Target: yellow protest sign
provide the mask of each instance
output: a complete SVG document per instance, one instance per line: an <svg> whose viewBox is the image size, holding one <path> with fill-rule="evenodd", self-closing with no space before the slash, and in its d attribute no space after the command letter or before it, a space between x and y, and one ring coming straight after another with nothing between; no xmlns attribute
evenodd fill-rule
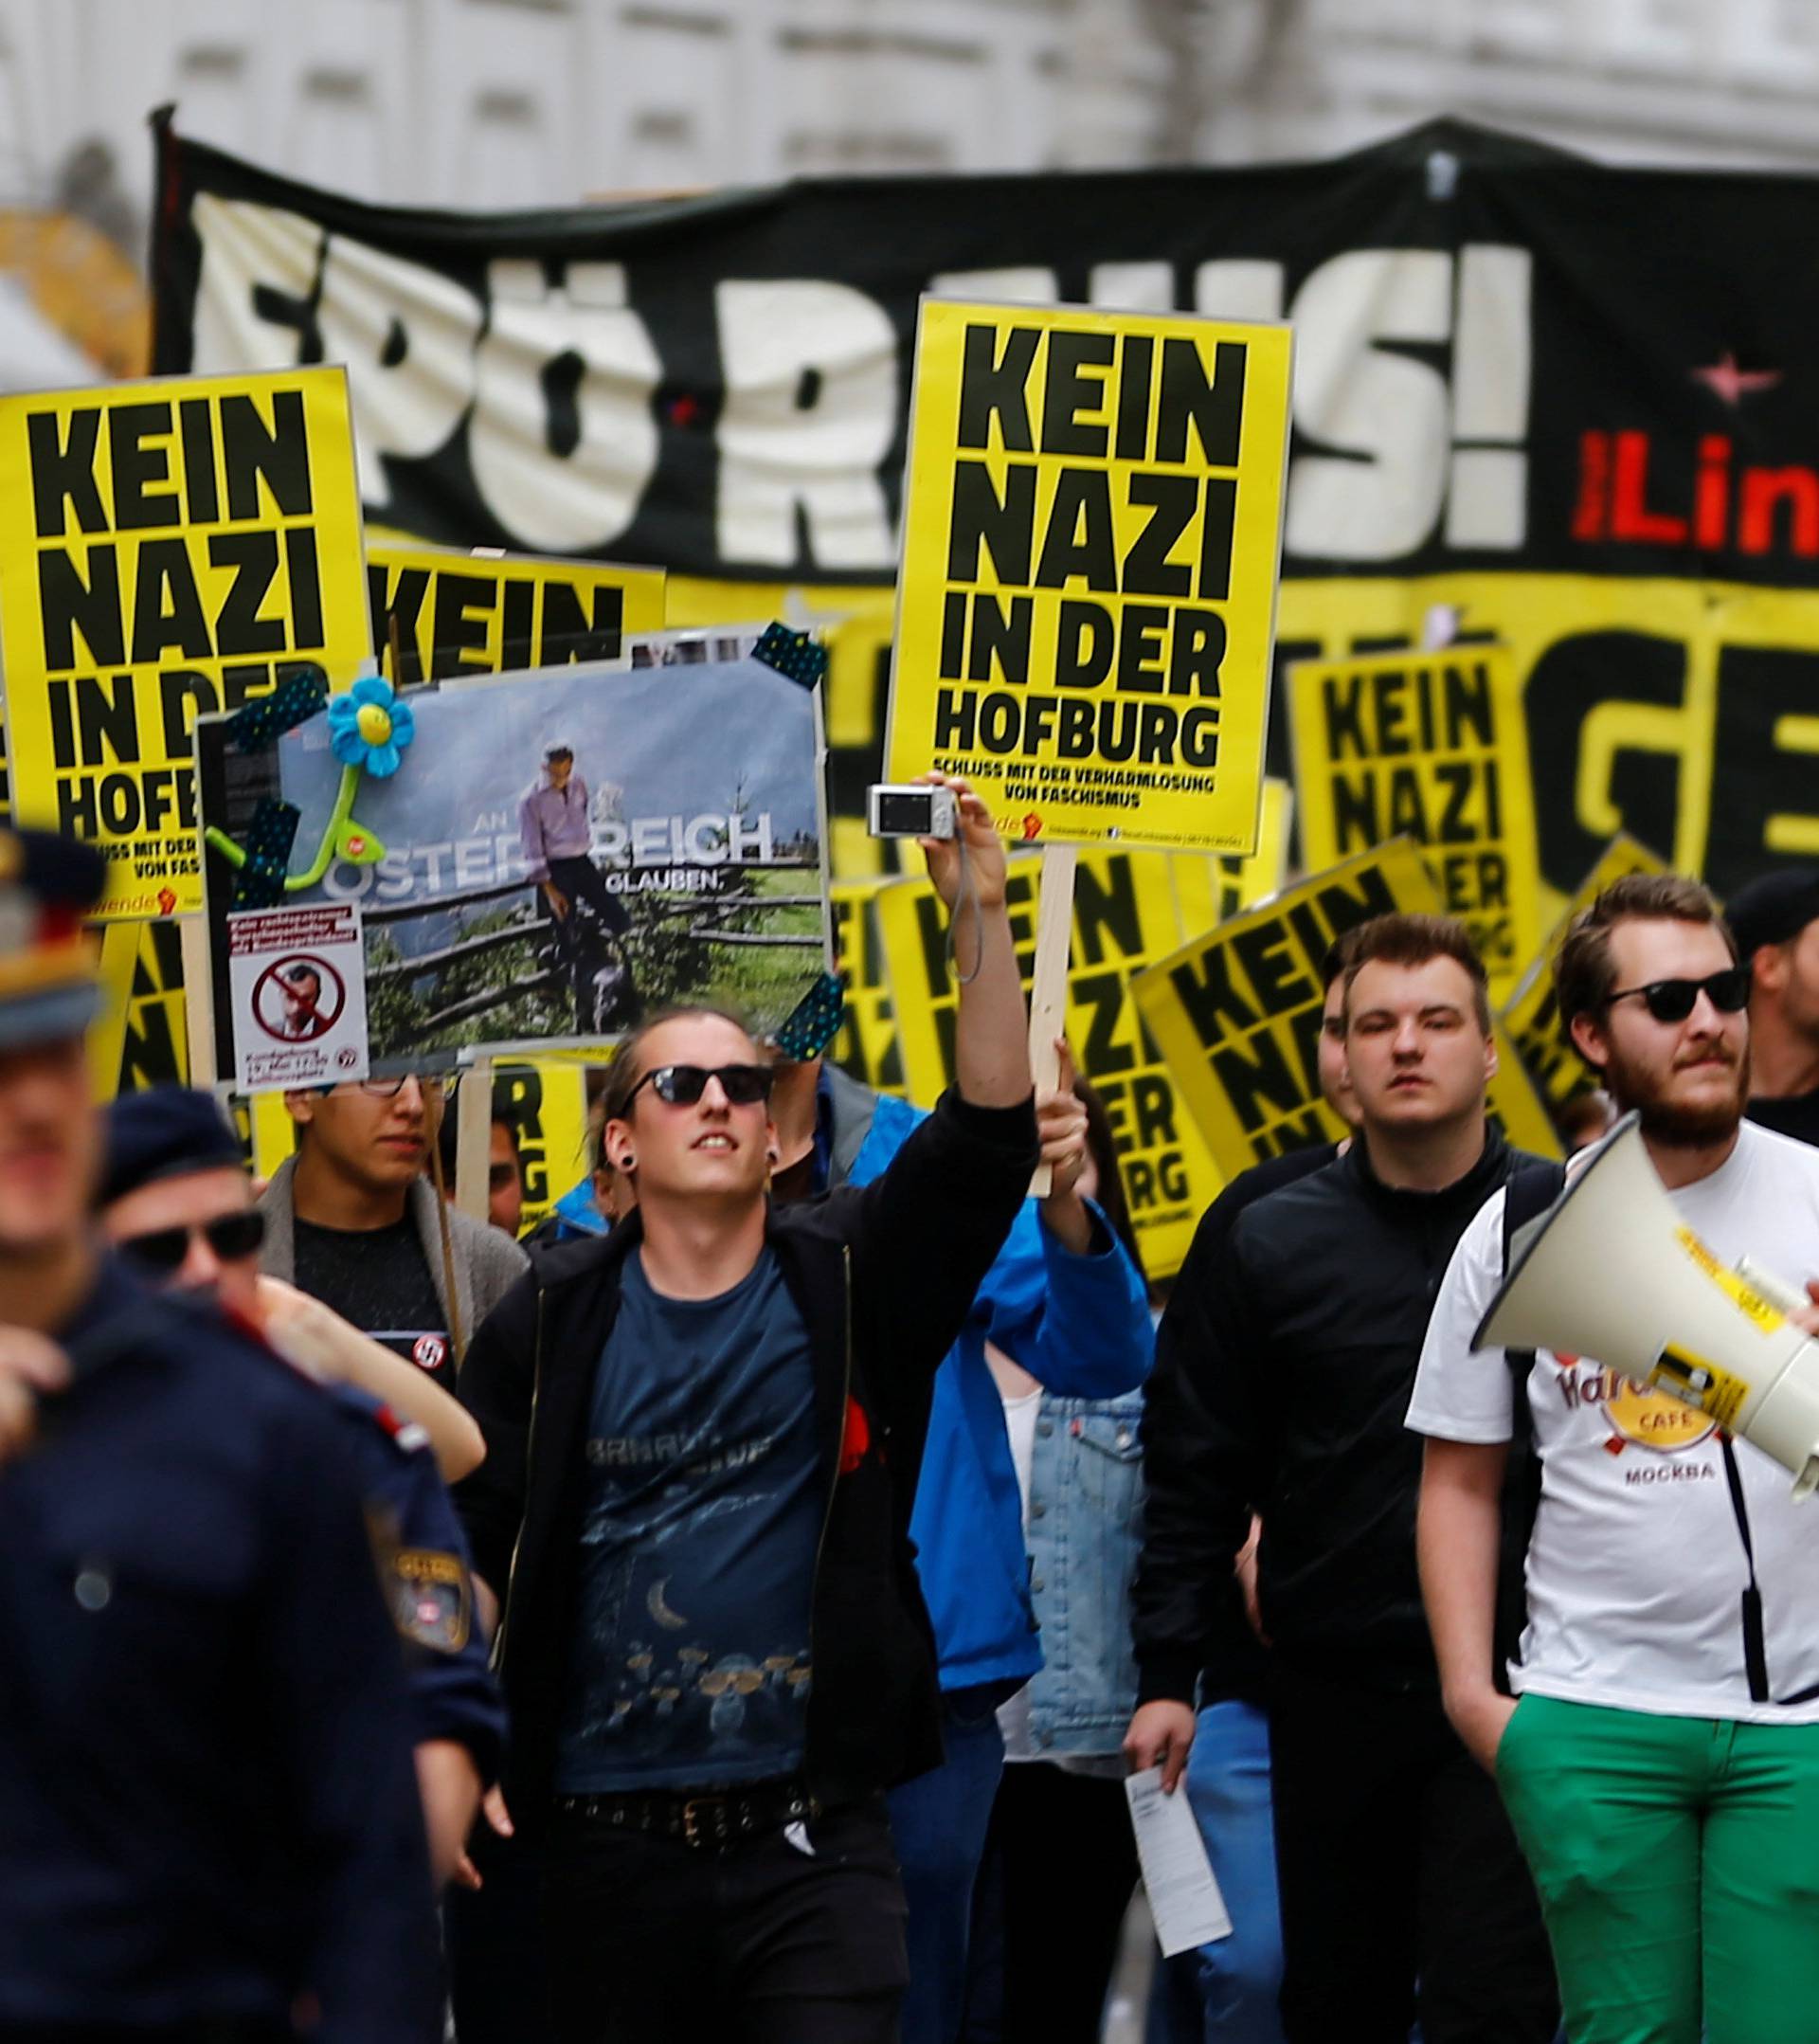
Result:
<svg viewBox="0 0 1819 2044"><path fill-rule="evenodd" d="M1572 919L1613 881L1629 874L1666 872L1666 862L1634 839L1621 834L1611 842L1573 896L1501 1013L1502 1022L1535 1085L1551 1109L1556 1111L1595 1085L1594 1078L1560 1032L1552 977L1553 965Z"/></svg>
<svg viewBox="0 0 1819 2044"><path fill-rule="evenodd" d="M115 1058L115 1083L105 1086L108 1094L134 1094L150 1085L187 1085L190 1078L190 1040L184 996L184 949L179 929L171 922L109 924L103 954L117 961L125 994Z"/></svg>
<svg viewBox="0 0 1819 2044"><path fill-rule="evenodd" d="M627 636L661 630L665 622L665 576L657 570L506 554L473 554L423 545L387 544L368 546L367 568L372 642L386 673L399 685L575 662L618 660Z"/></svg>
<svg viewBox="0 0 1819 2044"><path fill-rule="evenodd" d="M1295 664L1288 678L1297 798L1305 860L1316 871L1400 834L1423 845L1445 912L1465 920L1488 971L1494 1000L1506 995L1540 939L1539 863L1526 736L1519 682L1508 653L1503 647L1475 645L1425 654L1402 652Z"/></svg>
<svg viewBox="0 0 1819 2044"><path fill-rule="evenodd" d="M114 924L97 927L88 932L98 948L97 966L100 990L99 1004L85 1035L84 1048L89 1067L92 1096L99 1105L108 1103L118 1090L128 1005L131 999L140 932L151 925Z"/></svg>
<svg viewBox="0 0 1819 2044"><path fill-rule="evenodd" d="M296 1149L296 1125L289 1112L282 1093L253 1094L244 1103L250 1121L253 1173L258 1180L268 1180Z"/></svg>
<svg viewBox="0 0 1819 2044"><path fill-rule="evenodd" d="M1255 854L1244 858L1229 855L1215 858L1173 857L1170 867L1182 935L1192 936L1278 892L1287 872L1292 797L1287 784L1272 777L1266 781L1258 846Z"/></svg>
<svg viewBox="0 0 1819 2044"><path fill-rule="evenodd" d="M234 708L295 667L313 667L342 687L370 657L361 556L361 530L345 375L337 367L226 378L173 379L0 399L0 634L13 809L20 822L59 827L99 843L112 865L101 918L170 915L202 907L190 735L197 714Z"/></svg>
<svg viewBox="0 0 1819 2044"><path fill-rule="evenodd" d="M886 776L903 780L934 767L969 777L1008 832L1021 837L1247 853L1256 844L1280 541L1291 344L1287 326L1240 326L1184 317L981 305L925 298L918 328Z"/></svg>
<svg viewBox="0 0 1819 2044"><path fill-rule="evenodd" d="M1136 977L1133 998L1225 1178L1291 1149L1336 1140L1346 1131L1319 1094L1318 1053L1324 1000L1322 963L1335 937L1376 915L1394 912L1440 913L1439 895L1418 848L1401 839L1323 872L1206 933ZM1558 1151L1545 1112L1514 1055L1505 1048L1490 1090L1490 1109L1513 1143L1546 1155Z"/></svg>
<svg viewBox="0 0 1819 2044"><path fill-rule="evenodd" d="M890 986L877 929L876 900L882 889L897 883L888 880L835 881L828 892L835 920L836 950L844 989L844 1018L841 1029L827 1052L829 1058L880 1093L904 1094L905 1078Z"/></svg>
<svg viewBox="0 0 1819 2044"><path fill-rule="evenodd" d="M836 877L858 880L868 876L900 877L908 868L898 841L872 838L866 830L866 787L878 777L880 749L888 710L895 601L887 593L871 599L825 629L828 667L823 686L823 714L828 760L830 860ZM919 856L910 847L911 859L919 869Z"/></svg>
<svg viewBox="0 0 1819 2044"><path fill-rule="evenodd" d="M1105 1099L1144 1265L1153 1279L1178 1270L1199 1215L1218 1188L1219 1174L1126 993L1133 975L1181 941L1176 869L1212 863L1193 856L1096 849L1081 853L1075 881L1065 1029L1079 1069ZM910 1098L930 1104L951 1077L957 988L946 959L946 917L928 881L905 881L881 888L877 899L878 931L888 969ZM1040 864L1034 859L1013 860L1009 897L1013 932L1026 984L1033 965ZM1202 874L1195 884L1202 890L1221 883Z"/></svg>
<svg viewBox="0 0 1819 2044"><path fill-rule="evenodd" d="M1573 574L1476 570L1413 577L1368 572L1287 578L1280 584L1276 651L1284 672L1303 660L1340 660L1355 649L1420 644L1435 611L1448 611L1467 634L1488 633L1510 651L1523 683L1540 842L1543 920L1558 913L1604 845L1621 829L1661 849L1673 870L1706 877L1721 892L1782 858L1819 858L1819 788L1812 718L1802 712L1819 642L1819 592L1607 572ZM836 659L828 679L832 837L837 872L855 878L887 864L865 841L854 789L880 777L882 725L865 672L854 665L847 690ZM791 604L825 620L890 602L888 588L803 583L735 584L672 574L665 600L673 624L711 624L733 615L793 615Z"/></svg>

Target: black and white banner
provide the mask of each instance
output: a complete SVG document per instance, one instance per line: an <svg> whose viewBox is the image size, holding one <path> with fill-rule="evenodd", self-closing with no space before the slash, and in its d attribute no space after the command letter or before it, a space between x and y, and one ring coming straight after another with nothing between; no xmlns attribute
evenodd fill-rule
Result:
<svg viewBox="0 0 1819 2044"><path fill-rule="evenodd" d="M287 182L160 128L156 366L207 372L337 360L350 373L368 518L435 540L648 564L682 576L879 586L892 576L915 308L927 292L1292 320L1297 341L1278 657L1284 660L1409 645L1436 631L1509 645L1524 693L1544 878L1567 894L1620 825L1722 887L1774 860L1819 856L1819 267L1804 259L1819 184L1784 175L1616 170L1449 122L1334 162L1234 170L815 181L642 205L474 217L371 208Z"/></svg>

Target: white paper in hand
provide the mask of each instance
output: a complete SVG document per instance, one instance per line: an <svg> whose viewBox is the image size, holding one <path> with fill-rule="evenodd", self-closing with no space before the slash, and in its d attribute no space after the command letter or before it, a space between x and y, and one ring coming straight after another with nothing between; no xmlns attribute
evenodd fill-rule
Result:
<svg viewBox="0 0 1819 2044"><path fill-rule="evenodd" d="M1166 1958L1231 1935L1233 1927L1183 1786L1171 1795L1162 1793L1160 1768L1149 1768L1127 1777L1126 1784L1144 1889L1162 1955Z"/></svg>

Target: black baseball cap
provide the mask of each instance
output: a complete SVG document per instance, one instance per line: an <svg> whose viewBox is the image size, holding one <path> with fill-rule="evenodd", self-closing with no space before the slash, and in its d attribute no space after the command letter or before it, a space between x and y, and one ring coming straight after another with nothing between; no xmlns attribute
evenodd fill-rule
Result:
<svg viewBox="0 0 1819 2044"><path fill-rule="evenodd" d="M1819 868L1808 866L1785 868L1752 879L1728 898L1725 913L1741 959L1747 961L1759 948L1790 941L1819 915Z"/></svg>
<svg viewBox="0 0 1819 2044"><path fill-rule="evenodd" d="M226 1166L244 1167L239 1138L211 1094L192 1088L168 1085L118 1096L108 1109L106 1123L106 1162L98 1202L102 1208L153 1182Z"/></svg>

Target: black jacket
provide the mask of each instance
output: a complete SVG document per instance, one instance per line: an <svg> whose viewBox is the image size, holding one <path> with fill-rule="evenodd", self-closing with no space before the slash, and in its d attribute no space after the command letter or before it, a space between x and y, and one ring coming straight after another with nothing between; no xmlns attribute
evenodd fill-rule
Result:
<svg viewBox="0 0 1819 2044"><path fill-rule="evenodd" d="M1036 1158L1034 1109L981 1110L949 1094L874 1184L769 1212L765 1233L807 1329L816 1381L816 1428L828 1501L812 1602L814 1682L808 1713L806 1768L811 1790L830 1804L866 1794L940 1764L936 1660L907 1528L935 1376L1021 1205ZM617 1311L621 1264L642 1237L636 1215L606 1238L567 1244L544 1257L482 1325L467 1353L459 1388L487 1437L487 1460L456 1492L478 1573L504 1600L495 1656L513 1720L505 1791L521 1827L548 1803L573 1630L587 1425L598 1364Z"/></svg>
<svg viewBox="0 0 1819 2044"><path fill-rule="evenodd" d="M1202 1669L1211 1693L1229 1692L1244 1642L1234 1637L1230 1578L1253 1510L1264 1519L1257 1580L1263 1628L1277 1655L1294 1666L1395 1691L1432 1690L1436 1678L1416 1574L1414 1528L1423 1444L1403 1423L1432 1302L1460 1235L1521 1158L1493 1131L1479 1161L1464 1178L1434 1194L1387 1187L1374 1175L1361 1139L1337 1161L1246 1208L1213 1258L1186 1267L1173 1295L1144 1419L1145 1540L1132 1597L1141 1698L1192 1699Z"/></svg>
<svg viewBox="0 0 1819 2044"><path fill-rule="evenodd" d="M1203 1304L1222 1279L1220 1275L1237 1220L1255 1203L1333 1163L1339 1147L1331 1142L1284 1153L1246 1169L1226 1185L1200 1219L1158 1329L1154 1366L1145 1386L1144 1440L1149 1467L1157 1460L1156 1429L1204 1431L1208 1423L1198 1393ZM1195 1625L1204 1640L1197 1664L1200 1672L1199 1705L1238 1697L1260 1702L1267 1689L1267 1654L1249 1622L1238 1581L1230 1573L1197 1586ZM1186 1677L1192 1694L1193 1671Z"/></svg>

